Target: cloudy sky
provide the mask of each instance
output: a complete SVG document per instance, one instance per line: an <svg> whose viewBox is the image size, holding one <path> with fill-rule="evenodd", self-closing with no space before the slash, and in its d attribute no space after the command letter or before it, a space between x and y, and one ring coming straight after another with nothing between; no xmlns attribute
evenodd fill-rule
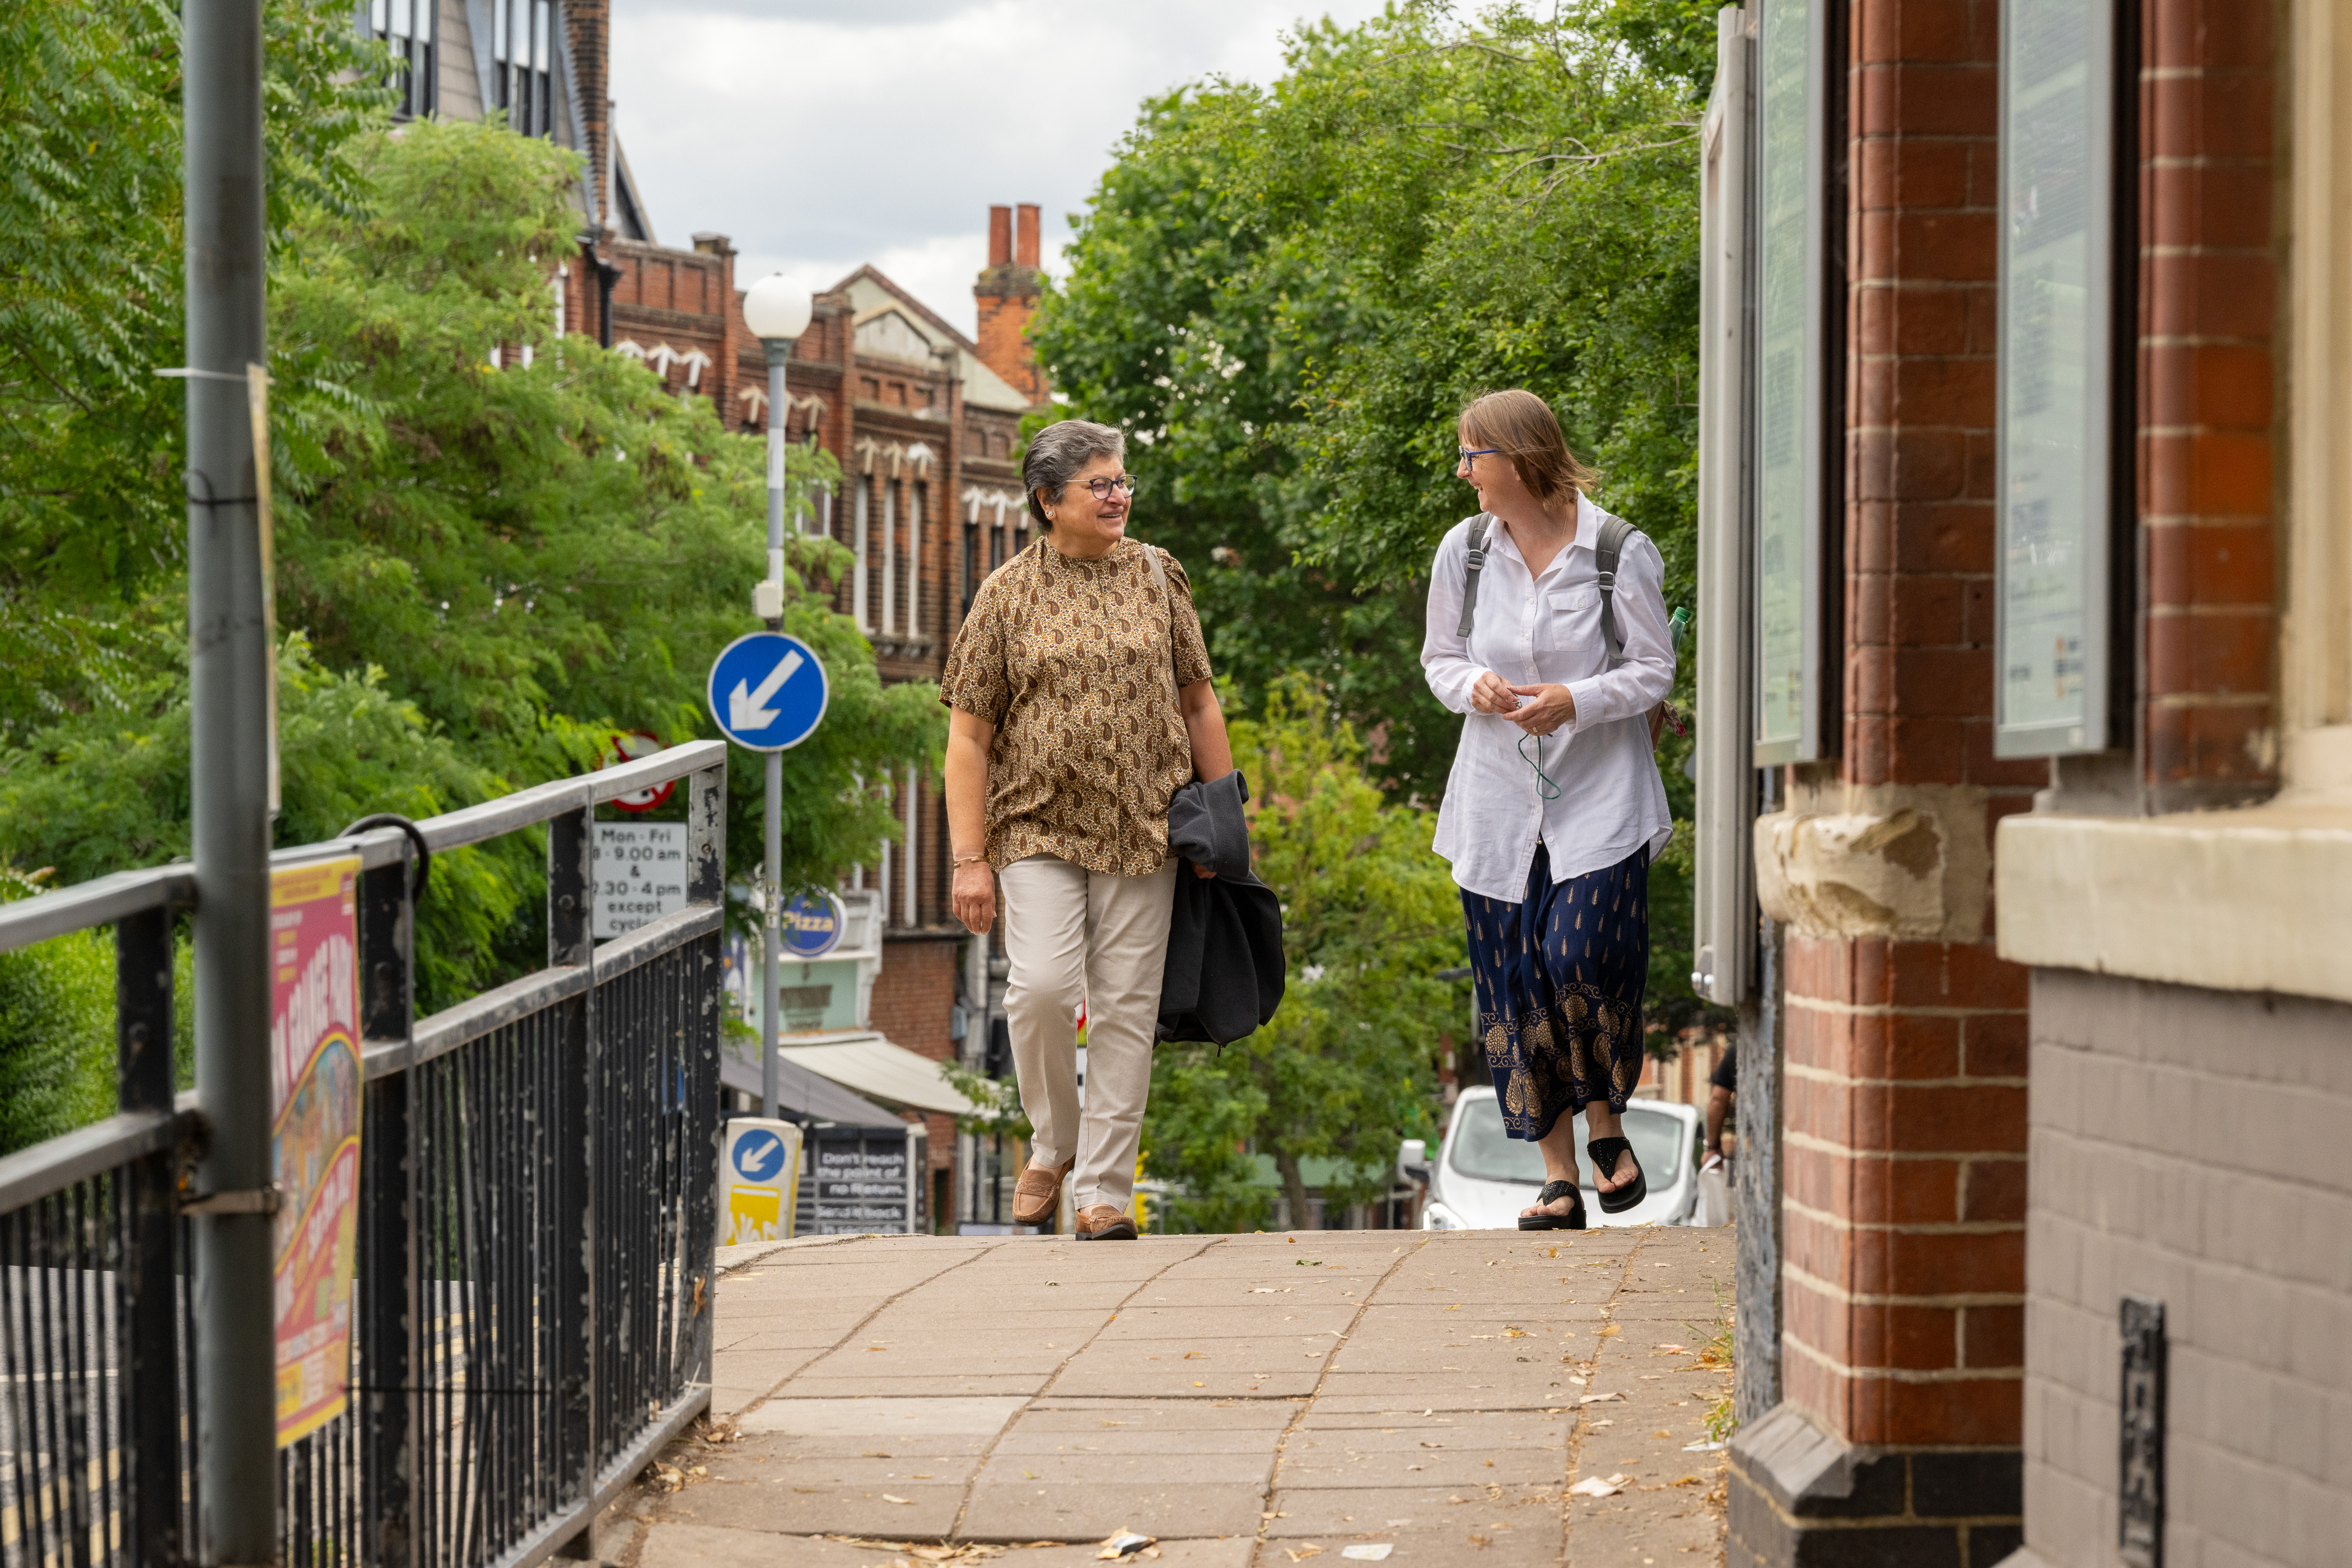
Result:
<svg viewBox="0 0 2352 1568"><path fill-rule="evenodd" d="M820 289L869 260L968 333L973 328L972 279L986 262L986 208L992 204L1041 204L1048 267L1144 96L1213 73L1264 82L1282 69L1283 34L1303 15L1354 23L1381 10L1374 0L613 0L612 93L618 132L658 238L682 247L696 230L728 233L740 250L739 284L781 268Z"/></svg>

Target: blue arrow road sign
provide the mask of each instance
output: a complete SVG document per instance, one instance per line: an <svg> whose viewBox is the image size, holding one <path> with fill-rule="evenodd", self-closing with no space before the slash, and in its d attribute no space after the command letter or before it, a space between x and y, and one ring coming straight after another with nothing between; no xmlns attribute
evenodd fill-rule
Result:
<svg viewBox="0 0 2352 1568"><path fill-rule="evenodd" d="M776 1133L762 1129L748 1132L736 1141L732 1152L733 1162L740 1177L749 1181L763 1182L775 1180L782 1172L785 1152L784 1142Z"/></svg>
<svg viewBox="0 0 2352 1568"><path fill-rule="evenodd" d="M828 700L828 680L814 648L786 634L762 631L741 637L723 649L712 665L707 695L714 719L731 742L755 752L779 752L798 744L813 732L823 716Z"/></svg>

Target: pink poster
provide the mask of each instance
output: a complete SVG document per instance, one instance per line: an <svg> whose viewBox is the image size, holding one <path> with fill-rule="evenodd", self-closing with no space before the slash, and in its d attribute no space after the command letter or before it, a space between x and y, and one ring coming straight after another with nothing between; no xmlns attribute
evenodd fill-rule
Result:
<svg viewBox="0 0 2352 1568"><path fill-rule="evenodd" d="M347 1403L362 1135L362 1077L359 1046L355 895L361 863L355 857L277 871L272 877L272 1013L273 1166L282 1194L274 1231L277 1426L279 1446L293 1442L344 1412Z"/></svg>

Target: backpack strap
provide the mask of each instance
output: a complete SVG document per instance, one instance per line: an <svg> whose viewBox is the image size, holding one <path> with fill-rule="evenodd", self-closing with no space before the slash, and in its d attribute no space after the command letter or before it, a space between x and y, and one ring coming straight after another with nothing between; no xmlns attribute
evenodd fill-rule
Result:
<svg viewBox="0 0 2352 1568"><path fill-rule="evenodd" d="M1471 521L1466 540L1465 576L1458 635L1466 639L1472 631L1477 600L1479 582L1486 556L1486 543L1492 521L1490 514L1482 513Z"/></svg>
<svg viewBox="0 0 2352 1568"><path fill-rule="evenodd" d="M1601 597L1601 625L1607 664L1612 667L1623 658L1622 638L1613 612L1614 579L1625 542L1638 532L1630 522L1620 517L1609 515L1600 529L1595 543L1596 575Z"/></svg>

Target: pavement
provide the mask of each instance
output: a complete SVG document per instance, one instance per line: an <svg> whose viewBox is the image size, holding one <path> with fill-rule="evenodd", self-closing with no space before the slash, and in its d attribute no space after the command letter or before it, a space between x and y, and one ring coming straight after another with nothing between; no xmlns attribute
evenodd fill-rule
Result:
<svg viewBox="0 0 2352 1568"><path fill-rule="evenodd" d="M1083 1243L1063 1237L827 1237L724 1250L716 1301L713 1414L598 1521L594 1555L629 1568L860 1568L1003 1560L1003 1568L1076 1568L1121 1531L1156 1538L1136 1558L1190 1568L1287 1568L1314 1557L1407 1563L1697 1565L1723 1560L1722 1451L1703 1449L1709 1414L1729 1393L1729 1367L1707 1348L1727 1319L1734 1271L1730 1230L1644 1229L1582 1232L1300 1232ZM1593 1498L1570 1489L1590 1477L1618 1490Z"/></svg>

